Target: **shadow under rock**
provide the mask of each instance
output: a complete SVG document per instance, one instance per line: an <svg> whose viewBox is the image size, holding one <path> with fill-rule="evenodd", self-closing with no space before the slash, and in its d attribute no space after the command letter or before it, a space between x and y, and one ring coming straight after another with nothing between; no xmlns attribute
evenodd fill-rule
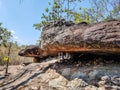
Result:
<svg viewBox="0 0 120 90"><path fill-rule="evenodd" d="M57 72L68 80L70 80L70 81L76 78L78 78L82 79L88 83L92 83L96 78L97 81L95 82L99 81L102 76L107 75L118 75L120 71L120 55L118 54L99 54L101 55L97 54L93 54L87 53L88 54L84 54L80 56L79 55L75 55L75 57L71 60L62 60L64 61L54 63L51 67L51 68L56 70L56 72ZM116 74L116 70L118 71Z"/></svg>

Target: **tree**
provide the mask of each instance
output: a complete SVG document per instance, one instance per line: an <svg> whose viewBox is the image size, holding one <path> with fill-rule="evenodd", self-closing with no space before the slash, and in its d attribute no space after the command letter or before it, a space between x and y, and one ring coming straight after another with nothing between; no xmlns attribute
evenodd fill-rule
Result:
<svg viewBox="0 0 120 90"><path fill-rule="evenodd" d="M92 20L94 20L94 22L98 22L102 21L107 20L117 19L120 18L120 0L88 0L92 3L91 4L92 7L87 10L87 12Z"/></svg>
<svg viewBox="0 0 120 90"><path fill-rule="evenodd" d="M7 46L7 44L10 38L12 37L11 32L10 32L5 28L2 27L2 23L0 23L0 47L2 45Z"/></svg>
<svg viewBox="0 0 120 90"><path fill-rule="evenodd" d="M84 22L93 23L100 22L100 21L116 19L120 19L120 0L89 0L91 4L91 7L89 8L82 8L84 7L80 6L80 2L84 1L82 0L54 0L54 2L53 3L49 2L48 1L49 6L50 7L45 9L45 13L43 13L41 19L43 20L40 23L36 24L34 24L34 27L39 30L40 30L45 26L51 22L62 19L69 20L67 21L71 20L76 23Z"/></svg>
<svg viewBox="0 0 120 90"><path fill-rule="evenodd" d="M74 18L73 13L77 11L76 10L77 4L80 4L81 0L54 0L54 2L53 3L49 2L48 1L49 6L50 7L45 9L45 13L43 13L41 18L42 20L40 23L32 25L37 29L40 30L42 30L40 29L51 22L62 19L69 20L67 21L72 20L73 22Z"/></svg>
<svg viewBox="0 0 120 90"><path fill-rule="evenodd" d="M73 11L74 21L77 23L84 21L90 23L94 23L103 21L107 20L120 19L120 0L89 0L91 4L91 7L89 8L84 8L80 7L78 11L76 13L74 12Z"/></svg>

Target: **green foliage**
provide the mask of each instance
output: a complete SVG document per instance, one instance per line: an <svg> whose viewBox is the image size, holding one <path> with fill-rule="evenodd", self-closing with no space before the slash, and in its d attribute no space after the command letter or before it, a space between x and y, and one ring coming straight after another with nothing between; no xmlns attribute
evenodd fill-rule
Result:
<svg viewBox="0 0 120 90"><path fill-rule="evenodd" d="M104 21L105 20L109 20L116 19L120 18L120 5L118 3L116 4L115 5L116 1L119 1L120 3L120 0L114 0L115 1L111 0L90 0L91 4L91 6L92 6L90 10L89 8L87 12L89 13L91 19L92 19L96 22Z"/></svg>
<svg viewBox="0 0 120 90"><path fill-rule="evenodd" d="M84 8L80 7L80 9L75 13L73 13L74 15L73 14L75 22L78 23L83 21L91 23L94 23L107 20L111 20L115 19L119 20L118 19L120 20L120 0L116 0L114 1L112 0L89 0L91 3L91 7L89 8ZM117 1L117 5L116 2L116 1Z"/></svg>
<svg viewBox="0 0 120 90"><path fill-rule="evenodd" d="M7 56L3 58L3 61L6 62L9 60L9 57Z"/></svg>
<svg viewBox="0 0 120 90"><path fill-rule="evenodd" d="M43 13L41 19L43 20L40 23L36 24L34 24L34 27L37 29L41 30L41 28L49 24L49 22L61 19L71 20L76 23L84 22L93 23L100 22L100 21L116 19L120 19L120 0L113 0L115 1L111 0L89 0L91 4L91 7L89 8L84 8L80 5L80 1L81 2L85 0L54 0L54 3L48 2L49 7L45 9L45 13Z"/></svg>
<svg viewBox="0 0 120 90"><path fill-rule="evenodd" d="M73 12L74 22L77 23L83 22L90 23L94 23L94 21L90 16L88 12L89 9L80 7L79 11L80 10L81 11L74 13L76 12Z"/></svg>
<svg viewBox="0 0 120 90"><path fill-rule="evenodd" d="M10 32L5 28L2 27L2 23L0 23L0 47L2 45L7 46L7 44L10 38L12 37L11 32Z"/></svg>
<svg viewBox="0 0 120 90"><path fill-rule="evenodd" d="M35 29L41 30L41 28L49 24L49 22L50 22L62 19L70 20L74 20L74 18L73 13L77 13L75 11L75 6L81 2L81 0L54 0L54 2L53 3L49 2L48 1L49 8L47 8L45 9L45 13L43 13L41 18L42 20L40 23L32 25L36 28Z"/></svg>
<svg viewBox="0 0 120 90"><path fill-rule="evenodd" d="M43 13L41 18L42 20L40 23L32 25L36 28L34 29L39 29L40 31L40 29L48 24L49 24L50 21L52 21L60 19L59 12L60 14L60 10L59 9L61 8L61 4L60 6L58 1L56 1L58 2L54 1L53 6L49 1L48 4L50 7L51 8L46 8L45 11L47 13ZM52 5L52 6L51 7L51 5Z"/></svg>

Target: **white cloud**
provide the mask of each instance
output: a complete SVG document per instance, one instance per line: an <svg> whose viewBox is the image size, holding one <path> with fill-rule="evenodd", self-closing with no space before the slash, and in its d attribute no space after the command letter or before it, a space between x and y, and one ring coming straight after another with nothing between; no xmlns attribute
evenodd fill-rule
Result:
<svg viewBox="0 0 120 90"><path fill-rule="evenodd" d="M17 36L13 36L14 39L17 40L18 40L18 37Z"/></svg>
<svg viewBox="0 0 120 90"><path fill-rule="evenodd" d="M15 30L10 30L13 35L15 34Z"/></svg>
<svg viewBox="0 0 120 90"><path fill-rule="evenodd" d="M19 41L18 35L17 37L16 34L15 30L10 30L10 32L11 32L13 37L12 38L13 41Z"/></svg>

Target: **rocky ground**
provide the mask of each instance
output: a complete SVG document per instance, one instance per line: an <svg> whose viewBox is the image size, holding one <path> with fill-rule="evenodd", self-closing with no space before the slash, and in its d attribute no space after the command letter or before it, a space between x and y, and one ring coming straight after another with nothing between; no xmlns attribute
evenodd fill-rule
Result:
<svg viewBox="0 0 120 90"><path fill-rule="evenodd" d="M69 61L69 63L64 61L65 62L57 62L58 60L54 58L54 59L51 60L46 62L38 63L32 63L28 65L21 65L13 66L9 66L9 71L10 75L5 77L4 76L4 68L2 67L0 67L0 90L120 90L120 66L119 59L117 63L115 62L109 61L109 63L102 63L102 62L95 64L97 63L89 64L87 63L82 65L80 61L75 62L73 61ZM99 60L100 62L100 59Z"/></svg>
<svg viewBox="0 0 120 90"><path fill-rule="evenodd" d="M66 53L68 50L70 54L71 53L72 60L68 60L60 61L58 59L54 58L51 59L46 62L38 63L32 63L26 66L19 66L20 68L14 72L13 68L12 71L10 75L6 77L1 76L0 85L0 89L3 90L120 90L120 21L116 20L112 21L98 23L93 25L90 25L86 23L83 23L75 24L71 22L69 23L64 20L63 21L59 21L55 23L54 22L47 26L43 28L41 36L41 48L39 49L34 48L34 50L29 49L25 49L21 51L24 52L22 56L27 56L26 53L30 55L31 54L42 58L47 57L54 56L53 51ZM91 51L87 52L88 49L92 49ZM76 50L76 47L80 47L78 48ZM72 51L77 51L76 53ZM81 50L83 50L84 49L83 53ZM71 49L71 45L73 46ZM26 50L27 52L23 51ZM100 50L95 50L98 49Z"/></svg>

